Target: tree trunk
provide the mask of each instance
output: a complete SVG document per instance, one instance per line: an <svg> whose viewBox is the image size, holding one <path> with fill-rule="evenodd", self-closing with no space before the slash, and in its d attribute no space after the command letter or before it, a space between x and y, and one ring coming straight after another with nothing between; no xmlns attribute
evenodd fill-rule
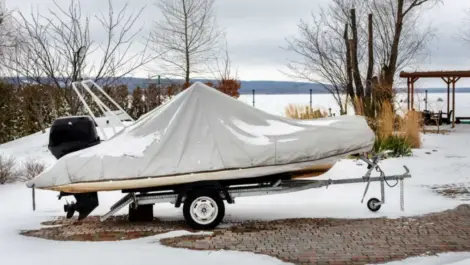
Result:
<svg viewBox="0 0 470 265"><path fill-rule="evenodd" d="M366 98L367 102L371 102L372 86L372 78L374 66L374 60L373 39L373 15L369 13L368 20L368 66L366 82Z"/></svg>
<svg viewBox="0 0 470 265"><path fill-rule="evenodd" d="M186 62L185 79L186 84L189 85L190 77L190 54L189 50L188 21L188 12L186 6L186 2L183 0L182 3L183 3L184 19L184 24L185 44L185 58Z"/></svg>
<svg viewBox="0 0 470 265"><path fill-rule="evenodd" d="M400 41L402 31L404 14L403 13L404 4L404 0L397 0L397 9L395 27L395 31L392 46L390 59L389 64L386 69L385 76L385 81L387 86L393 86L394 74L396 70L398 58L399 43Z"/></svg>
<svg viewBox="0 0 470 265"><path fill-rule="evenodd" d="M352 69L351 60L351 56L350 41L348 35L348 25L346 22L345 26L344 39L346 47L346 63L347 81L347 85L346 89L349 96L351 97L354 108L356 103L354 100L355 96L353 84Z"/></svg>
<svg viewBox="0 0 470 265"><path fill-rule="evenodd" d="M364 94L364 90L360 74L357 50L358 40L358 36L356 18L356 14L355 9L351 9L351 25L353 37L352 42L351 52L354 82L356 89L356 94L358 98L358 100L363 100Z"/></svg>

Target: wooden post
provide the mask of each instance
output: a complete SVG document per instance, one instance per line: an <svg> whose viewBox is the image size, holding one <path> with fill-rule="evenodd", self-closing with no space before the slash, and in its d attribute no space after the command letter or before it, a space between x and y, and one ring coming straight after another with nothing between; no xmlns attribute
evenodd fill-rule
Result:
<svg viewBox="0 0 470 265"><path fill-rule="evenodd" d="M312 109L312 89L310 89L310 109Z"/></svg>
<svg viewBox="0 0 470 265"><path fill-rule="evenodd" d="M407 110L410 110L410 77L408 77L407 80Z"/></svg>
<svg viewBox="0 0 470 265"><path fill-rule="evenodd" d="M412 78L411 83L411 110L414 110L414 88L415 78Z"/></svg>
<svg viewBox="0 0 470 265"><path fill-rule="evenodd" d="M252 92L253 102L253 107L255 107L255 91L253 88Z"/></svg>
<svg viewBox="0 0 470 265"><path fill-rule="evenodd" d="M450 111L450 81L446 81L447 85L447 115L449 115Z"/></svg>
<svg viewBox="0 0 470 265"><path fill-rule="evenodd" d="M455 76L452 80L452 128L455 128L455 86L456 80Z"/></svg>
<svg viewBox="0 0 470 265"><path fill-rule="evenodd" d="M33 211L37 210L36 209L36 205L35 194L35 187L33 184L32 189L32 201Z"/></svg>
<svg viewBox="0 0 470 265"><path fill-rule="evenodd" d="M452 90L453 88L452 95L452 104L453 108L452 117L452 128L455 128L455 108L456 110L455 103L455 92L456 84L460 79L460 77L454 77L453 79L453 83Z"/></svg>
<svg viewBox="0 0 470 265"><path fill-rule="evenodd" d="M428 91L426 88L425 93L425 109L427 112L428 102Z"/></svg>

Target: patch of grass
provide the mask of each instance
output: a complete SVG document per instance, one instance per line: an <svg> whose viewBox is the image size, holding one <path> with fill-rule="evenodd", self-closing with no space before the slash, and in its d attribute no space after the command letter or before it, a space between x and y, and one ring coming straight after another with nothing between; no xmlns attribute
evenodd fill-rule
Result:
<svg viewBox="0 0 470 265"><path fill-rule="evenodd" d="M412 151L410 143L403 137L395 135L393 135L383 139L377 139L375 143L374 144L374 150L378 153L385 151L390 151L394 152L389 156L396 157L406 156L410 156L412 155Z"/></svg>

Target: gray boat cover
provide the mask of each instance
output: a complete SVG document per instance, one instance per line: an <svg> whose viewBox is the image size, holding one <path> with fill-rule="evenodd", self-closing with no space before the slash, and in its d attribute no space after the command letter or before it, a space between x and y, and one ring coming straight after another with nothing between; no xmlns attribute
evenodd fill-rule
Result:
<svg viewBox="0 0 470 265"><path fill-rule="evenodd" d="M134 123L121 131L110 139L92 147L66 155L34 179L27 183L28 187L44 188L86 182L127 180L164 177L185 174L281 165L311 161L353 152L366 152L371 150L375 139L374 134L362 116L344 116L310 120L298 120L272 115L224 94L202 83L197 82L168 102L146 114Z"/></svg>

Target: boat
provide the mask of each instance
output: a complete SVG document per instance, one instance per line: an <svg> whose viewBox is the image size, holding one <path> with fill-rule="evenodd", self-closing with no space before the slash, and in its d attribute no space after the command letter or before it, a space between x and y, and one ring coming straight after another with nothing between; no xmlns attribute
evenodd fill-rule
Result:
<svg viewBox="0 0 470 265"><path fill-rule="evenodd" d="M147 188L199 181L238 179L245 179L291 172L298 177L316 172L320 175L326 172L339 160L353 154L368 152L372 149L375 137L363 116L348 116L332 117L310 120L298 120L270 114L244 103L200 82L197 82L165 104L148 113L104 142L60 157L57 162L31 181L27 183L28 187L75 193Z"/></svg>
<svg viewBox="0 0 470 265"><path fill-rule="evenodd" d="M25 184L31 189L58 190L60 199L65 196L73 196L77 201L63 206L68 218L72 218L77 211L79 221L85 218L99 205L98 192L120 191L126 195L114 204L108 213L100 218L104 221L124 207L129 206L129 221L153 221L153 205L157 203L170 202L176 207L183 205L183 215L189 226L195 229L213 229L220 223L225 213L224 201L233 205L236 197L265 195L292 192L338 184L367 183L362 201L367 193L370 182L381 181L382 200L371 198L366 205L372 211L377 211L384 202L384 184L391 180L401 181L411 176L408 169L401 175L370 177L373 170L382 172L378 164L383 154L371 157L363 155L372 150L375 136L364 117L352 115L305 120L301 120L270 114L229 96L200 82L195 83L168 101L138 119L134 120L92 80L73 82L72 87L88 111L90 116L63 117L56 120L51 127L49 146L57 161L32 180ZM365 177L330 180L315 180L316 176L324 175L341 159L357 154L368 165ZM78 85L90 94L105 116L104 122L95 116L81 94ZM113 111L100 100L89 87L89 82L108 98L120 111ZM103 124L121 124L122 129L114 131L110 137L106 133ZM99 130L104 138L100 139ZM127 123L122 123L122 116Z"/></svg>

